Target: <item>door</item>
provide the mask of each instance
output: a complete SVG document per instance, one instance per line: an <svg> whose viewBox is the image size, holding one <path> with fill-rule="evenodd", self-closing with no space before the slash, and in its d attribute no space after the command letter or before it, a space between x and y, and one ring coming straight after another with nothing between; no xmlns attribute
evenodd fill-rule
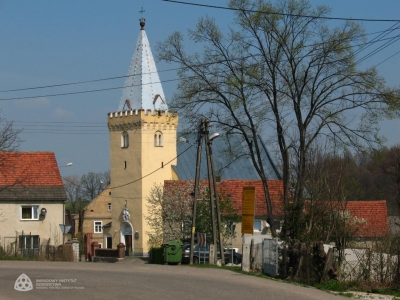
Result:
<svg viewBox="0 0 400 300"><path fill-rule="evenodd" d="M130 256L132 253L132 235L125 235L125 247L126 245L125 252L125 256Z"/></svg>
<svg viewBox="0 0 400 300"><path fill-rule="evenodd" d="M106 241L106 248L108 249L112 249L112 238L111 234L107 234Z"/></svg>

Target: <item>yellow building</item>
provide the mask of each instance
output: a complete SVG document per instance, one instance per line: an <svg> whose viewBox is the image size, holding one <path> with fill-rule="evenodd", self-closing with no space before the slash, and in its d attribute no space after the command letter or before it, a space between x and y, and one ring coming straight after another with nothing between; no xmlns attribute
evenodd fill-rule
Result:
<svg viewBox="0 0 400 300"><path fill-rule="evenodd" d="M102 248L112 248L113 244L112 241L118 236L114 233L110 232L110 227L112 220L112 206L111 201L110 190L108 186L107 188L103 191L85 207L83 211L84 221L82 224L82 229L83 233L92 233L91 242L98 242L101 249ZM78 228L78 224L79 220L77 219L75 222L75 228Z"/></svg>
<svg viewBox="0 0 400 300"><path fill-rule="evenodd" d="M140 23L141 28L135 50L123 91L118 111L108 114L108 125L110 136L110 178L109 195L112 207L112 219L109 227L105 227L104 238L106 243L106 235L112 235L112 248L116 248L118 243L124 243L126 247L126 255L148 256L148 236L145 232L149 231L145 218L147 214L146 198L154 184L163 184L164 180L172 180L172 165L176 164L176 134L178 123L178 115L169 112L161 84L144 27L146 22L141 18Z"/></svg>
<svg viewBox="0 0 400 300"><path fill-rule="evenodd" d="M164 180L172 179L172 171L171 164L176 164L176 133L178 118L170 113L161 112L160 114L142 110L130 110L109 115L108 125L110 132L110 172L111 182L110 187L112 208L112 221L110 232L119 232L119 238L113 239L113 249L120 242L125 244L129 253L136 255L146 255L148 251L147 243L148 239L146 232L149 230L146 224L145 217L147 215L146 198L154 184L163 184Z"/></svg>

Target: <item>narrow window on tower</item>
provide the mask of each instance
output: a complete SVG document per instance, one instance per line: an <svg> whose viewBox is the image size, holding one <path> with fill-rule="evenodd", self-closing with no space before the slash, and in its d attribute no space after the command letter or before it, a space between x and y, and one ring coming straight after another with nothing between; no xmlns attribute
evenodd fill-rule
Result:
<svg viewBox="0 0 400 300"><path fill-rule="evenodd" d="M159 131L157 131L154 136L154 146L157 147L162 147L163 145L163 134Z"/></svg>
<svg viewBox="0 0 400 300"><path fill-rule="evenodd" d="M129 146L129 136L127 132L125 131L124 131L121 136L121 148L128 148Z"/></svg>

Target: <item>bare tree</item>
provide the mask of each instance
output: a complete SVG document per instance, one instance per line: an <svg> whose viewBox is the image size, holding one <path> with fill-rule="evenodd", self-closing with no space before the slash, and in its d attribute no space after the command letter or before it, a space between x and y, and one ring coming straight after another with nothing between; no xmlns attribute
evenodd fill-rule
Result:
<svg viewBox="0 0 400 300"><path fill-rule="evenodd" d="M19 134L23 131L20 129L14 129L13 127L13 123L12 121L8 121L4 118L0 118L0 151L17 151L22 140L20 139Z"/></svg>
<svg viewBox="0 0 400 300"><path fill-rule="evenodd" d="M190 241L192 227L193 199L194 181L170 181L167 188L160 185L153 186L147 199L147 208L150 213L144 218L152 231L146 232L149 236L149 246L153 247L157 247L168 241L175 240L180 240L186 243ZM200 192L198 202L198 208L196 216L197 232L206 233L208 237L212 237L212 231L210 211L210 203L208 200L208 184L202 182L199 186ZM222 234L224 239L227 240L231 233L230 232L229 221L238 222L240 219L231 201L230 197L226 196L226 191L221 188L219 192L220 196L221 221L224 225Z"/></svg>
<svg viewBox="0 0 400 300"><path fill-rule="evenodd" d="M155 185L152 189L147 199L148 204L147 207L150 213L146 218L147 223L152 230L146 233L149 235L149 242L150 246L157 247L166 242L173 240L179 240L183 241L190 238L191 228L191 222L193 198L190 193L193 191L193 184L189 185L183 185L178 181L170 184L174 187L166 190L160 185Z"/></svg>
<svg viewBox="0 0 400 300"><path fill-rule="evenodd" d="M337 148L346 146L357 147L369 146L379 143L376 123L393 104L398 103L398 91L388 89L374 68L360 71L355 63L355 48L366 41L365 35L361 25L347 20L337 27L329 28L323 19L331 10L325 6L312 7L308 1L278 1L274 4L261 0L250 1L232 0L228 4L236 13L235 25L224 35L214 20L207 17L200 19L195 30L189 30L189 38L204 51L190 55L185 52L182 33L175 32L164 42L158 45L159 59L180 64L178 93L170 108L177 110L188 119L197 122L198 117L206 116L229 135L238 135L243 141L245 155L249 156L264 185L269 219L273 218L274 212L267 185L259 135L277 148L282 165L284 188L285 221L283 233L287 236L298 237L305 228L298 225L303 217L306 165L310 149L318 137L330 140Z"/></svg>
<svg viewBox="0 0 400 300"><path fill-rule="evenodd" d="M23 130L13 128L13 122L0 117L0 152L2 152L0 155L0 161L1 165L0 170L1 175L7 177L8 170L12 167L12 162L18 154L18 150L19 146L22 141L19 135ZM18 177L14 178L12 183L7 186L0 187L0 190L4 190L11 186L21 184L28 178L30 173L28 165L26 168L20 171Z"/></svg>
<svg viewBox="0 0 400 300"><path fill-rule="evenodd" d="M84 175L82 175L81 180L81 190L82 198L88 200L92 200L108 186L110 178L109 176L109 172L108 171L103 173L98 173L90 172Z"/></svg>
<svg viewBox="0 0 400 300"><path fill-rule="evenodd" d="M66 176L63 178L65 190L66 190L67 197L67 201L69 201L71 205L71 213L77 213L80 209L84 208L82 206L82 195L81 180L79 176L75 175L70 175L72 176Z"/></svg>

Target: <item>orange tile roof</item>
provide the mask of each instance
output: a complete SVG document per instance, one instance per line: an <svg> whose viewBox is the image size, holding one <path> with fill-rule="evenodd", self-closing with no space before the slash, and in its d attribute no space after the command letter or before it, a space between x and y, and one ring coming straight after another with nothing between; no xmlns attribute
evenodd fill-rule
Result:
<svg viewBox="0 0 400 300"><path fill-rule="evenodd" d="M0 152L0 186L63 186L63 182L59 170L54 153L52 152Z"/></svg>
<svg viewBox="0 0 400 300"><path fill-rule="evenodd" d="M363 218L367 222L359 227L355 234L358 237L369 238L386 236L388 233L388 216L386 202L385 200L375 200L371 201L370 200L366 201L347 201L344 210L349 211L352 216L355 216L359 219Z"/></svg>
<svg viewBox="0 0 400 300"><path fill-rule="evenodd" d="M341 211L343 212L348 211L352 217L357 217L359 220L364 219L366 223L357 223L353 233L355 237L364 238L368 238L383 237L387 235L389 230L387 206L385 200L359 200L337 201L333 200L334 201L323 201L314 205L315 212L321 215L328 211ZM311 206L311 202L306 200L305 207L305 213L310 212Z"/></svg>
<svg viewBox="0 0 400 300"><path fill-rule="evenodd" d="M218 184L219 192L231 197L233 206L239 215L242 215L242 207L243 187L255 187L255 216L259 217L267 215L267 207L262 181L258 180L223 180ZM283 215L283 182L280 180L269 180L268 185L271 197L273 208L273 215L278 217ZM194 189L194 181L177 181L169 180L164 182L164 190L170 193L178 190L178 187L186 187L186 191L192 192ZM207 181L202 180L200 184L207 188Z"/></svg>
<svg viewBox="0 0 400 300"><path fill-rule="evenodd" d="M255 187L255 216L258 217L267 215L267 207L265 195L262 182L261 180L223 180L220 184L220 188L223 189L226 194L231 196L233 204L239 215L243 214L242 213L242 209L243 187ZM267 180L270 195L273 208L273 215L278 217L283 215L283 181L279 180Z"/></svg>

